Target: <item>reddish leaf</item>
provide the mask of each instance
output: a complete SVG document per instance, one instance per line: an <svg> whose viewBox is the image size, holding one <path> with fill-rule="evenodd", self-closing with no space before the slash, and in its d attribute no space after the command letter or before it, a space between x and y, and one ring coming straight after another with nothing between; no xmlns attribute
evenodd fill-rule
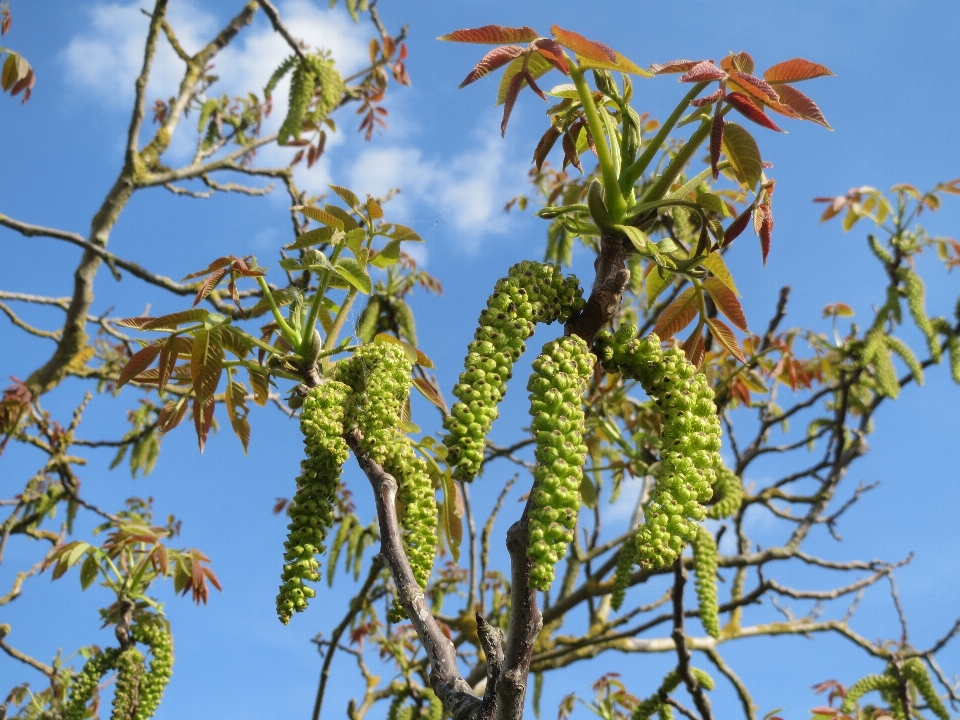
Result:
<svg viewBox="0 0 960 720"><path fill-rule="evenodd" d="M447 410L442 398L438 394L436 388L429 382L422 378L413 378L413 385L419 390L424 397L441 410Z"/></svg>
<svg viewBox="0 0 960 720"><path fill-rule="evenodd" d="M187 402L186 398L182 398L176 401L171 400L166 403L161 410L158 416L158 427L162 432L166 433L177 427L186 415L187 407Z"/></svg>
<svg viewBox="0 0 960 720"><path fill-rule="evenodd" d="M748 332L747 324L742 307L734 292L718 278L710 277L703 281L703 285L715 303L719 311L723 313L735 326L744 332Z"/></svg>
<svg viewBox="0 0 960 720"><path fill-rule="evenodd" d="M838 709L825 706L819 706L810 710L813 715L829 716L831 717L836 715L841 711Z"/></svg>
<svg viewBox="0 0 960 720"><path fill-rule="evenodd" d="M701 366L705 353L705 345L703 336L699 330L695 330L687 339L682 346L686 359L697 368Z"/></svg>
<svg viewBox="0 0 960 720"><path fill-rule="evenodd" d="M565 30L554 24L550 30L558 43L582 57L604 63L617 64L617 52L600 42L590 40L572 31Z"/></svg>
<svg viewBox="0 0 960 720"><path fill-rule="evenodd" d="M533 156L533 161L538 171L541 170L543 164L548 154L563 133L552 124L541 138L538 143Z"/></svg>
<svg viewBox="0 0 960 720"><path fill-rule="evenodd" d="M158 389L164 389L172 374L179 355L186 355L190 353L192 348L192 338L188 338L177 336L170 336L163 344L158 365Z"/></svg>
<svg viewBox="0 0 960 720"><path fill-rule="evenodd" d="M268 400L269 394L269 377L267 372L248 369L248 372L255 402L260 406L265 406Z"/></svg>
<svg viewBox="0 0 960 720"><path fill-rule="evenodd" d="M496 25L488 25L477 28L458 30L438 38L437 40L467 43L490 44L499 44L521 42L530 42L538 38L537 32L531 28L526 26L518 28L505 27Z"/></svg>
<svg viewBox="0 0 960 720"><path fill-rule="evenodd" d="M201 285L193 302L194 307L209 295L222 279L228 272L230 268L222 268L213 272Z"/></svg>
<svg viewBox="0 0 960 720"><path fill-rule="evenodd" d="M690 286L666 308L658 319L654 331L662 340L668 339L688 325L699 312L696 288Z"/></svg>
<svg viewBox="0 0 960 720"><path fill-rule="evenodd" d="M526 81L525 74L521 72L514 75L510 82L504 101L504 112L501 126L502 138L505 133L511 112L524 82Z"/></svg>
<svg viewBox="0 0 960 720"><path fill-rule="evenodd" d="M223 350L220 332L216 329L208 331L204 328L196 332L193 345L191 359L191 376L196 397L203 404L212 404L223 368Z"/></svg>
<svg viewBox="0 0 960 720"><path fill-rule="evenodd" d="M711 166L714 180L718 178L719 174L718 163L722 149L722 145L724 125L724 120L721 112L715 112L713 119L711 130L710 151Z"/></svg>
<svg viewBox="0 0 960 720"><path fill-rule="evenodd" d="M228 385L225 395L225 401L232 428L241 442L245 452L247 454L250 436L250 426L247 416L249 411L246 405L246 389L241 383L231 380Z"/></svg>
<svg viewBox="0 0 960 720"><path fill-rule="evenodd" d="M751 215L755 206L751 204L736 218L724 232L724 240L721 247L725 247L732 243L743 231L751 219Z"/></svg>
<svg viewBox="0 0 960 720"><path fill-rule="evenodd" d="M523 73L524 78L529 86L541 99L546 100L546 96L536 83L535 79L529 69L524 68Z"/></svg>
<svg viewBox="0 0 960 720"><path fill-rule="evenodd" d="M547 38L539 38L529 46L554 66L558 70L566 75L569 75L569 66L561 45L555 41Z"/></svg>
<svg viewBox="0 0 960 720"><path fill-rule="evenodd" d="M583 124L579 122L574 124L563 134L562 145L564 152L563 168L569 163L583 173L583 169L576 151L576 146L575 133L578 134Z"/></svg>
<svg viewBox="0 0 960 720"><path fill-rule="evenodd" d="M742 362L745 362L745 358L734 335L732 330L727 325L717 318L707 318L706 322L712 334L717 341L735 357Z"/></svg>
<svg viewBox="0 0 960 720"><path fill-rule="evenodd" d="M753 73L754 69L754 63L752 58L747 52L740 52L735 55L731 54L721 60L720 67L726 71L732 73L736 71L747 73Z"/></svg>
<svg viewBox="0 0 960 720"><path fill-rule="evenodd" d="M814 101L797 89L789 85L781 85L777 87L780 98L780 102L794 111L800 118L812 121L832 130L832 128L825 118L821 111Z"/></svg>
<svg viewBox="0 0 960 720"><path fill-rule="evenodd" d="M823 65L800 58L794 58L776 64L767 69L763 74L764 79L769 83L790 83L825 76L834 76L833 72Z"/></svg>
<svg viewBox="0 0 960 720"><path fill-rule="evenodd" d="M709 95L693 100L690 104L695 107L699 107L715 103L723 99L725 92L722 88L717 90Z"/></svg>
<svg viewBox="0 0 960 720"><path fill-rule="evenodd" d="M757 206L754 218L754 228L760 239L763 262L765 266L770 247L773 224L772 207L768 204L762 204Z"/></svg>
<svg viewBox="0 0 960 720"><path fill-rule="evenodd" d="M713 62L711 61L693 61L682 59L660 64L654 64L649 67L649 71L655 75L670 73L676 73L685 72L704 62Z"/></svg>
<svg viewBox="0 0 960 720"><path fill-rule="evenodd" d="M204 405L201 404L198 398L194 398L193 405L193 415L200 451L203 452L204 446L212 423L215 404L212 400Z"/></svg>
<svg viewBox="0 0 960 720"><path fill-rule="evenodd" d="M523 47L512 45L508 45L495 48L487 53L477 64L458 87L462 88L493 71L501 67L525 52Z"/></svg>
<svg viewBox="0 0 960 720"><path fill-rule="evenodd" d="M766 99L774 100L778 100L778 94L776 90L765 81L747 73L739 72L735 72L731 74L734 83L745 89L747 93L765 101Z"/></svg>
<svg viewBox="0 0 960 720"><path fill-rule="evenodd" d="M216 270L230 266L237 258L231 255L232 256L225 256L212 261L210 265L203 270L191 273L183 278L184 281L204 276Z"/></svg>
<svg viewBox="0 0 960 720"><path fill-rule="evenodd" d="M698 63L678 79L678 82L700 82L724 79L727 75L711 61L708 60Z"/></svg>
<svg viewBox="0 0 960 720"><path fill-rule="evenodd" d="M740 93L734 92L726 94L726 101L730 103L737 111L752 121L764 127L779 132L783 132L771 119L746 96Z"/></svg>
<svg viewBox="0 0 960 720"><path fill-rule="evenodd" d="M145 370L150 365L160 352L161 349L160 342L149 345L142 349L132 356L125 366L120 375L118 381L118 389Z"/></svg>

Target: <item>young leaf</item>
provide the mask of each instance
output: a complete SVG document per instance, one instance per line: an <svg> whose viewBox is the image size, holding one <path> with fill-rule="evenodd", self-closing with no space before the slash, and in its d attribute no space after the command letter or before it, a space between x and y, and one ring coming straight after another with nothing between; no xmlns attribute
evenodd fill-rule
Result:
<svg viewBox="0 0 960 720"><path fill-rule="evenodd" d="M344 224L341 219L319 208L308 206L294 206L293 209L298 211L302 214L307 217L337 230L344 230Z"/></svg>
<svg viewBox="0 0 960 720"><path fill-rule="evenodd" d="M192 405L194 422L200 451L202 452L212 424L215 404L212 400L203 406L200 402L199 399L195 397Z"/></svg>
<svg viewBox="0 0 960 720"><path fill-rule="evenodd" d="M742 362L745 362L745 358L731 329L724 323L716 318L707 318L706 322L712 334L717 341L735 357Z"/></svg>
<svg viewBox="0 0 960 720"><path fill-rule="evenodd" d="M351 208L358 211L360 208L360 202L358 196L350 190L341 186L333 185L327 185L332 190Z"/></svg>
<svg viewBox="0 0 960 720"><path fill-rule="evenodd" d="M436 39L443 41L483 44L499 44L521 42L530 42L538 38L538 33L530 27L525 26L518 28L505 27L496 25L487 25L478 28L458 30Z"/></svg>
<svg viewBox="0 0 960 720"><path fill-rule="evenodd" d="M564 74L569 75L569 66L561 45L555 41L547 38L539 38L530 44L530 47L550 63L558 70Z"/></svg>
<svg viewBox="0 0 960 720"><path fill-rule="evenodd" d="M505 137L505 133L509 120L513 108L520 91L527 80L527 73L522 71L514 74L508 86L507 92L504 98L504 107L503 118L501 124L501 131L502 137Z"/></svg>
<svg viewBox="0 0 960 720"><path fill-rule="evenodd" d="M525 67L526 65L526 73L535 78L539 78L550 70L554 66L538 53L524 55L513 59L503 72L498 89L497 106L505 103L510 86L517 74L524 75L524 79L521 84L520 89L526 84Z"/></svg>
<svg viewBox="0 0 960 720"><path fill-rule="evenodd" d="M283 249L290 250L300 249L320 244L327 244L335 242L335 235L341 231L333 227L323 227L310 230L298 236L294 243L285 245Z"/></svg>
<svg viewBox="0 0 960 720"><path fill-rule="evenodd" d="M759 181L763 170L761 156L756 142L747 130L735 123L727 121L724 127L724 135L722 144L724 153L730 161L740 182L751 189L755 187Z"/></svg>
<svg viewBox="0 0 960 720"><path fill-rule="evenodd" d="M558 43L582 57L591 60L614 64L618 61L616 52L604 44L596 41L591 41L575 32L565 30L554 24L551 28L551 32Z"/></svg>
<svg viewBox="0 0 960 720"><path fill-rule="evenodd" d="M261 371L248 369L248 373L255 402L260 406L265 406L268 400L269 394L269 377L266 371Z"/></svg>
<svg viewBox="0 0 960 720"><path fill-rule="evenodd" d="M145 370L153 361L161 351L161 342L159 341L142 349L132 356L120 374L117 387L121 387Z"/></svg>
<svg viewBox="0 0 960 720"><path fill-rule="evenodd" d="M366 294L370 294L372 290L372 286L370 278L363 266L355 260L351 258L339 258L334 269L339 275L357 289Z"/></svg>
<svg viewBox="0 0 960 720"><path fill-rule="evenodd" d="M709 95L692 100L690 104L695 107L704 107L702 106L713 104L723 99L725 92L723 89L719 89Z"/></svg>
<svg viewBox="0 0 960 720"><path fill-rule="evenodd" d="M384 215L382 208L375 198L368 196L366 206L368 217L372 220L382 219Z"/></svg>
<svg viewBox="0 0 960 720"><path fill-rule="evenodd" d="M86 590L93 582L96 578L99 572L99 566L94 556L90 553L86 558L81 566L80 573L80 582L82 590Z"/></svg>
<svg viewBox="0 0 960 720"><path fill-rule="evenodd" d="M146 317L129 318L117 320L115 324L119 326L145 330L170 329L187 322L203 321L210 312L201 308L196 308L167 315L156 318Z"/></svg>
<svg viewBox="0 0 960 720"><path fill-rule="evenodd" d="M423 239L412 229L403 225L395 224L387 224L380 229L389 237L395 240L401 241L408 241L423 242Z"/></svg>
<svg viewBox="0 0 960 720"><path fill-rule="evenodd" d="M694 61L682 59L660 64L653 64L647 69L655 75L670 73L678 73L685 72L705 62L713 62L711 61Z"/></svg>
<svg viewBox="0 0 960 720"><path fill-rule="evenodd" d="M784 132L756 105L746 96L737 92L727 93L725 100L739 112L752 121L766 128L779 132Z"/></svg>
<svg viewBox="0 0 960 720"><path fill-rule="evenodd" d="M443 493L442 523L454 562L458 562L459 558L463 532L462 520L463 512L463 501L459 494L459 490L449 470L441 475L441 486Z"/></svg>
<svg viewBox="0 0 960 720"><path fill-rule="evenodd" d="M184 419L187 409L187 398L182 396L179 400L173 401L173 400L166 402L159 414L157 423L160 431L166 433L174 429Z"/></svg>
<svg viewBox="0 0 960 720"><path fill-rule="evenodd" d="M447 409L443 400L438 394L433 385L426 380L421 378L413 378L413 384L424 397L438 408L445 411Z"/></svg>
<svg viewBox="0 0 960 720"><path fill-rule="evenodd" d="M487 53L474 67L459 86L460 89L466 86L508 63L513 59L520 56L525 52L523 47L512 45L508 45L495 48Z"/></svg>
<svg viewBox="0 0 960 720"><path fill-rule="evenodd" d="M538 171L541 170L543 164L548 154L563 133L552 124L537 143L533 157L533 161Z"/></svg>
<svg viewBox="0 0 960 720"><path fill-rule="evenodd" d="M247 417L249 411L245 403L246 395L246 388L241 383L230 379L225 395L226 408L233 430L242 443L245 454L247 454L250 437L250 426Z"/></svg>
<svg viewBox="0 0 960 720"><path fill-rule="evenodd" d="M714 251L700 264L712 272L711 273L739 297L741 296L727 267L721 254ZM731 232L728 228L727 233Z"/></svg>
<svg viewBox="0 0 960 720"><path fill-rule="evenodd" d="M722 148L724 124L724 119L722 113L715 112L711 129L710 148L710 156L713 179L717 181L719 174L718 164Z"/></svg>
<svg viewBox="0 0 960 720"><path fill-rule="evenodd" d="M397 262L400 256L400 240L392 240L386 244L384 248L375 255L370 261L375 267L385 268Z"/></svg>
<svg viewBox="0 0 960 720"><path fill-rule="evenodd" d="M743 231L747 226L754 210L754 206L752 203L736 218L724 232L724 241L721 247L725 247L731 244Z"/></svg>
<svg viewBox="0 0 960 720"><path fill-rule="evenodd" d="M761 245L763 264L765 265L770 248L773 225L773 219L771 206L765 203L757 206L754 218L754 229L760 239Z"/></svg>
<svg viewBox="0 0 960 720"><path fill-rule="evenodd" d="M821 111L814 101L797 89L789 85L779 85L778 90L781 104L789 108L797 114L800 118L812 121L823 126L828 129L832 130L832 128L825 118Z"/></svg>
<svg viewBox="0 0 960 720"><path fill-rule="evenodd" d="M695 367L699 369L703 361L705 353L705 345L702 333L697 329L686 339L682 346L685 355L688 361Z"/></svg>
<svg viewBox="0 0 960 720"><path fill-rule="evenodd" d="M192 303L194 307L207 297L215 288L223 278L229 271L229 268L222 268L213 272L201 285Z"/></svg>
<svg viewBox="0 0 960 720"><path fill-rule="evenodd" d="M707 60L696 64L677 80L680 82L690 82L695 83L722 79L726 77L726 73L715 65L712 61Z"/></svg>
<svg viewBox="0 0 960 720"><path fill-rule="evenodd" d="M223 368L223 350L221 336L219 329L209 330L202 328L195 333L192 351L190 369L195 395L201 404L212 404Z"/></svg>
<svg viewBox="0 0 960 720"><path fill-rule="evenodd" d="M664 310L657 322L653 332L657 334L662 340L668 339L688 325L699 312L699 306L696 287L689 287Z"/></svg>
<svg viewBox="0 0 960 720"><path fill-rule="evenodd" d="M738 71L734 71L730 75L729 83L743 89L747 95L754 97L764 102L771 100L775 101L779 99L777 91L765 81L750 74Z"/></svg>
<svg viewBox="0 0 960 720"><path fill-rule="evenodd" d="M719 310L738 328L745 332L748 332L747 323L742 308L734 292L718 278L710 277L703 281L703 285Z"/></svg>
<svg viewBox="0 0 960 720"><path fill-rule="evenodd" d="M171 336L164 342L160 352L160 356L158 366L158 389L163 390L170 379L179 356L188 356L192 351L192 347L193 339L188 337Z"/></svg>
<svg viewBox="0 0 960 720"><path fill-rule="evenodd" d="M833 72L823 65L800 58L794 58L776 64L767 69L763 74L764 79L769 83L790 83L825 76L834 76Z"/></svg>

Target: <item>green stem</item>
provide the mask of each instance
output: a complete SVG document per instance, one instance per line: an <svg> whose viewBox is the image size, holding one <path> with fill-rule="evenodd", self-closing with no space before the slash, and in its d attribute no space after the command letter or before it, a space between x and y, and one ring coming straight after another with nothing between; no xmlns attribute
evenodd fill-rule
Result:
<svg viewBox="0 0 960 720"><path fill-rule="evenodd" d="M570 71L583 106L588 126L594 140L601 172L605 193L605 201L607 209L615 223L620 223L626 208L626 203L617 178L617 173L607 140L605 129L593 99L592 93L585 80L583 71L575 64L571 62ZM610 143L614 142L616 138L610 138Z"/></svg>
<svg viewBox="0 0 960 720"><path fill-rule="evenodd" d="M356 287L351 287L339 310L334 320L323 347L324 353L321 357L325 357L334 354L335 350L334 346L351 307L359 292ZM324 362L325 367L330 363Z"/></svg>
<svg viewBox="0 0 960 720"><path fill-rule="evenodd" d="M705 118L699 127L664 170L660 177L651 185L640 199L641 203L645 201L657 200L665 196L672 184L680 175L694 153L710 134L713 122L711 118Z"/></svg>
<svg viewBox="0 0 960 720"><path fill-rule="evenodd" d="M269 288L265 280L261 275L256 278L270 307L275 320L284 338L296 349L300 344L301 339L289 325L283 317Z"/></svg>
<svg viewBox="0 0 960 720"><path fill-rule="evenodd" d="M682 198L689 193L712 175L712 168L707 168L690 180L677 190L667 195L664 199L675 199ZM731 167L729 160L718 163L718 171Z"/></svg>
<svg viewBox="0 0 960 720"><path fill-rule="evenodd" d="M326 271L323 279L311 304L309 313L304 328L303 339L301 345L298 349L301 353L306 351L308 345L311 340L316 321L331 278L334 271L331 269ZM335 265L344 246L343 243L336 245L330 259L331 265Z"/></svg>
<svg viewBox="0 0 960 720"><path fill-rule="evenodd" d="M623 171L620 183L621 190L624 192L633 186L647 168L656 154L661 148L691 102L702 90L706 88L709 82L699 82L684 97L664 123L647 148L635 162Z"/></svg>

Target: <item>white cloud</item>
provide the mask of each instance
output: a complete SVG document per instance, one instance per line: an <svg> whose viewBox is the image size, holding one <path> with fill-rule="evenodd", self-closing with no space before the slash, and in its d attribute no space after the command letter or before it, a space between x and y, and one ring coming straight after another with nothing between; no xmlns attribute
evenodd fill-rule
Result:
<svg viewBox="0 0 960 720"><path fill-rule="evenodd" d="M477 136L473 147L450 159L426 157L421 149L411 146L372 147L362 150L346 174L348 183L356 192L382 196L392 188L401 188L401 193L389 204L390 216L420 224L434 220L452 225L467 250L476 251L482 236L507 232L512 219L501 210L508 199L524 190L526 185L526 164L507 156L508 145L492 130ZM481 125L492 128L497 126L483 119Z"/></svg>

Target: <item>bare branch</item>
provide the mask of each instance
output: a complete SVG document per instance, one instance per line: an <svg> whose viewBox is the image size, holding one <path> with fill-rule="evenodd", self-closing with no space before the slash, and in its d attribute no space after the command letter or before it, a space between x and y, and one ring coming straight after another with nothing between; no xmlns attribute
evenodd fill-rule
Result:
<svg viewBox="0 0 960 720"><path fill-rule="evenodd" d="M8 644L5 639L11 630L10 624L0 624L0 648L11 657L37 670L52 679L56 676L56 671L51 667L27 655Z"/></svg>
<svg viewBox="0 0 960 720"><path fill-rule="evenodd" d="M479 706L480 700L459 674L454 645L443 632L431 612L423 592L416 580L402 545L401 534L396 512L397 482L361 448L359 432L355 430L345 438L373 488L381 534L381 557L390 571L397 588L398 599L409 617L426 652L430 668L430 684L446 709L455 717L465 717Z"/></svg>
<svg viewBox="0 0 960 720"><path fill-rule="evenodd" d="M686 580L686 572L682 558L674 563L674 580L672 597L673 603L673 630L671 635L676 647L676 652L678 659L677 672L692 697L697 708L703 720L712 720L712 713L709 700L706 696L696 677L692 672L690 663L691 657L686 642L684 623L683 593Z"/></svg>
<svg viewBox="0 0 960 720"><path fill-rule="evenodd" d="M279 12L273 4L268 0L258 0L260 6L270 21L277 33L281 35L296 55L302 59L306 57L304 51L307 47L304 41L295 39L282 22Z"/></svg>

